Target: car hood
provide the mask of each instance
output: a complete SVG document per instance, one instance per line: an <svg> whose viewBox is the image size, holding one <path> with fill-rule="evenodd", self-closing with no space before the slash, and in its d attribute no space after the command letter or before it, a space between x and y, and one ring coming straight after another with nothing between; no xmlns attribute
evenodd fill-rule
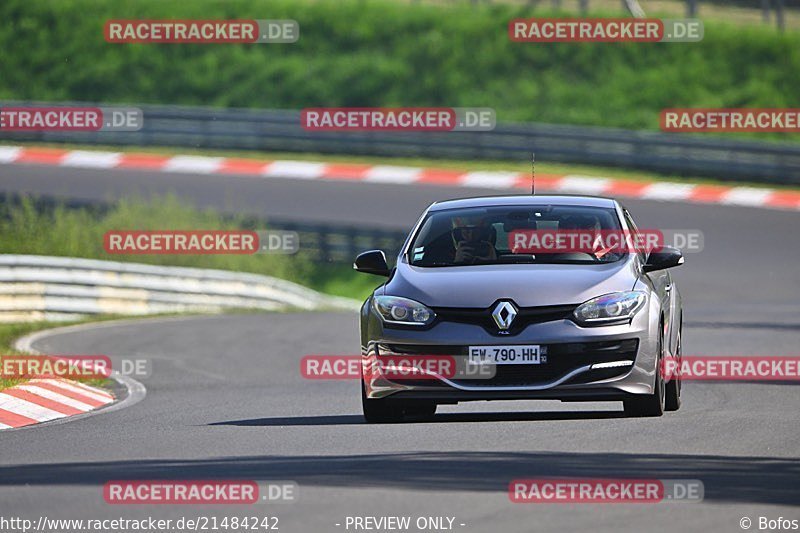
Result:
<svg viewBox="0 0 800 533"><path fill-rule="evenodd" d="M399 262L394 276L384 289L384 294L411 298L432 307L459 307L486 308L499 299L511 299L521 307L578 304L594 297L612 292L631 290L636 280L633 256L614 263L586 265L561 264L555 265L490 265L428 268L411 266L403 262Z"/></svg>

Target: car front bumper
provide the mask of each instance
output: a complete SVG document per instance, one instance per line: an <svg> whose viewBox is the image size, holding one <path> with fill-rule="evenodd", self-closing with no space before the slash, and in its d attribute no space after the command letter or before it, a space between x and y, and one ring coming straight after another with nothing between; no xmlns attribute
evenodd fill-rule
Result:
<svg viewBox="0 0 800 533"><path fill-rule="evenodd" d="M428 375L423 379L401 378L371 373L364 374L367 398L385 398L431 399L444 403L479 400L520 399L554 399L566 401L615 401L653 392L657 357L658 323L648 319L649 312L637 314L630 324L594 327L581 327L567 319L529 325L515 335L502 335L490 332L478 325L449 322L438 323L427 329L386 327L378 317L370 316L368 323L368 340L362 347L362 357L366 368L405 356L421 357L446 355L466 358L469 346L504 345L539 345L547 358L547 363L535 364L496 365L493 377L478 379L463 379L456 376Z"/></svg>

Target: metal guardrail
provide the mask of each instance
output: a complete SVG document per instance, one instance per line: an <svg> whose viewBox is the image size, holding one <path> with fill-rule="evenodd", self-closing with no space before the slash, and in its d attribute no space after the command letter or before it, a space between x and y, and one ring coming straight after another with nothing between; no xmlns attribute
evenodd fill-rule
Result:
<svg viewBox="0 0 800 533"><path fill-rule="evenodd" d="M301 252L308 254L317 261L351 264L358 254L366 250L379 249L383 250L389 259L397 256L407 236L406 232L380 229L374 229L341 225L302 223L269 219L267 224L270 229L274 229L298 232Z"/></svg>
<svg viewBox="0 0 800 533"><path fill-rule="evenodd" d="M617 129L532 123L526 124L501 123L491 132L338 132L306 131L300 125L300 113L296 111L210 108L138 105L144 112L144 126L139 132L0 132L0 140L54 142L136 146L165 146L216 149L230 149L405 157L514 160L529 161L531 149L535 151L539 161L559 162L611 166L681 175L707 176L730 181L758 181L770 183L800 184L800 144L732 140L695 135L675 134ZM3 101L0 106L55 104ZM98 105L94 104L63 102L56 105Z"/></svg>
<svg viewBox="0 0 800 533"><path fill-rule="evenodd" d="M228 309L252 309L275 310L285 308L316 309L358 309L359 303L351 299L328 296L287 281L260 275L208 269L155 266L142 264L60 257L25 255L0 255L0 321L15 321L35 319L56 320L101 313L138 315L173 312L216 312Z"/></svg>

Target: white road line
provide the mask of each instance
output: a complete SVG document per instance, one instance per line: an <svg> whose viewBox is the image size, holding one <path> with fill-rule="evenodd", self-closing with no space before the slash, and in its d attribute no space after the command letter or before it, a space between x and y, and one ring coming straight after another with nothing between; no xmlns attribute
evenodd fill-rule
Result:
<svg viewBox="0 0 800 533"><path fill-rule="evenodd" d="M101 389L76 381L61 381L59 382L65 385L70 385L77 388L81 389L85 391L103 395L113 399L113 396L109 393Z"/></svg>
<svg viewBox="0 0 800 533"><path fill-rule="evenodd" d="M109 399L115 399L111 393L99 388L88 385L84 383L72 380L58 380L63 385L71 386L89 393L98 394Z"/></svg>
<svg viewBox="0 0 800 533"><path fill-rule="evenodd" d="M68 391L83 395L94 400L104 402L109 402L113 400L113 397L109 394L94 388L90 389L86 389L63 381L55 380L35 380L28 381L28 383L35 384L39 382L45 382L65 390Z"/></svg>
<svg viewBox="0 0 800 533"><path fill-rule="evenodd" d="M773 191L769 189L746 187L735 187L721 196L720 203L732 205L755 206L763 206Z"/></svg>
<svg viewBox="0 0 800 533"><path fill-rule="evenodd" d="M365 175L365 180L370 182L383 183L390 183L407 184L412 183L418 180L422 172L422 168L410 167L406 167L382 165L378 165L371 168Z"/></svg>
<svg viewBox="0 0 800 533"><path fill-rule="evenodd" d="M504 188L512 188L521 174L514 172L488 171L475 171L466 173L460 179L462 186L471 187Z"/></svg>
<svg viewBox="0 0 800 533"><path fill-rule="evenodd" d="M38 405L31 402L14 397L4 393L0 392L0 408L31 419L41 422L65 417L66 415Z"/></svg>
<svg viewBox="0 0 800 533"><path fill-rule="evenodd" d="M690 184L686 184L665 182L663 183L654 183L644 188L641 193L639 198L659 200L681 200L689 198L697 186Z"/></svg>
<svg viewBox="0 0 800 533"><path fill-rule="evenodd" d="M22 148L18 147L10 146L0 146L0 163L11 163L15 161L19 157L22 155Z"/></svg>
<svg viewBox="0 0 800 533"><path fill-rule="evenodd" d="M31 385L24 383L13 388L27 391L38 396L39 396L82 411L91 411L94 407L90 405L55 392L35 385Z"/></svg>
<svg viewBox="0 0 800 533"><path fill-rule="evenodd" d="M113 168L119 165L121 157L121 153L107 152L79 151L71 151L61 160L60 165L64 166L90 168Z"/></svg>
<svg viewBox="0 0 800 533"><path fill-rule="evenodd" d="M603 194L612 182L611 178L603 178L575 175L569 175L562 178L556 186L556 190L563 192L570 192L594 195Z"/></svg>
<svg viewBox="0 0 800 533"><path fill-rule="evenodd" d="M279 160L267 165L263 170L262 175L271 177L303 179L315 179L323 176L327 164L322 163L286 160Z"/></svg>
<svg viewBox="0 0 800 533"><path fill-rule="evenodd" d="M163 171L172 172L200 173L209 174L219 171L225 158L215 157L189 156L174 156L168 160L162 168Z"/></svg>

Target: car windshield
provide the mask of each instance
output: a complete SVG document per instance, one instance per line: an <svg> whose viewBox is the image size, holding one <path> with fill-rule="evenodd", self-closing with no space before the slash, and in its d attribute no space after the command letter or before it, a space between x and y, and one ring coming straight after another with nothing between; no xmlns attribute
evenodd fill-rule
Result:
<svg viewBox="0 0 800 533"><path fill-rule="evenodd" d="M587 246L542 247L541 243L556 242L551 237L557 235L563 236L577 233L581 235L618 232L622 229L616 211L610 208L563 205L477 207L429 212L408 251L408 259L411 266L434 267L524 263L539 264L593 264L617 261L623 256L623 252L597 246L593 241Z"/></svg>

